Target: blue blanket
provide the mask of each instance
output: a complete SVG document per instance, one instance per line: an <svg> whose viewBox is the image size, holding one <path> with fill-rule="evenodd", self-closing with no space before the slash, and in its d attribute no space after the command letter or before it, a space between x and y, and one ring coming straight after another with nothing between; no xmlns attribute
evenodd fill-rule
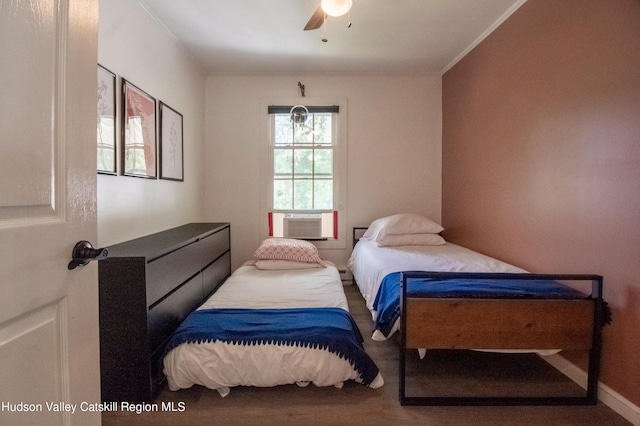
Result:
<svg viewBox="0 0 640 426"><path fill-rule="evenodd" d="M411 279L407 294L427 295L431 297L490 298L583 298L586 296L578 291L554 281L547 280L487 279L449 279L425 278L423 279ZM402 272L397 272L384 276L372 307L377 311L375 328L388 337L395 323L400 318L400 300L402 296Z"/></svg>
<svg viewBox="0 0 640 426"><path fill-rule="evenodd" d="M339 308L301 308L299 309L208 309L194 311L187 317L172 336L165 349L165 353L184 343L222 342L246 345L272 344L304 347L327 350L349 361L359 374L363 384L370 385L378 373L378 368L364 350L362 337L356 324L349 313Z"/></svg>

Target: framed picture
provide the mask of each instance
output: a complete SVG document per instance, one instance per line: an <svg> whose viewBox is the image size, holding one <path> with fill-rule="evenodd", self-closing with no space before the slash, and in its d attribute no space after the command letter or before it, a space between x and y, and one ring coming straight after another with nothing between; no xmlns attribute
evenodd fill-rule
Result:
<svg viewBox="0 0 640 426"><path fill-rule="evenodd" d="M121 155L122 161L122 175L155 179L157 175L156 156L156 99L126 80L122 78L122 151Z"/></svg>
<svg viewBox="0 0 640 426"><path fill-rule="evenodd" d="M97 169L98 173L114 175L117 174L116 147L116 75L98 63L97 88Z"/></svg>
<svg viewBox="0 0 640 426"><path fill-rule="evenodd" d="M160 178L169 180L184 181L183 142L183 115L161 101L159 102L160 113Z"/></svg>

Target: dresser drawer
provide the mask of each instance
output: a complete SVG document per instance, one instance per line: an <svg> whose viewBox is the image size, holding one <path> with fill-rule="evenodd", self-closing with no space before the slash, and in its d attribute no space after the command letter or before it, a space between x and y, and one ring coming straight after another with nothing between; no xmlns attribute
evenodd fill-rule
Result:
<svg viewBox="0 0 640 426"><path fill-rule="evenodd" d="M163 297L177 286L199 272L211 262L229 249L229 227L220 231L202 238L168 254L153 260L147 264L147 306L150 306Z"/></svg>
<svg viewBox="0 0 640 426"><path fill-rule="evenodd" d="M202 275L198 274L151 309L149 310L148 317L149 346L151 351L155 350L164 342L186 317L192 311L199 307L202 301Z"/></svg>
<svg viewBox="0 0 640 426"><path fill-rule="evenodd" d="M224 253L229 251L230 242L230 234L228 227L220 231L202 238L199 243L203 252L209 254L205 261L201 266L201 269L215 259L216 259Z"/></svg>
<svg viewBox="0 0 640 426"><path fill-rule="evenodd" d="M198 273L204 265L203 254L199 246L199 242L196 241L175 251L154 260L147 264L147 286L146 290L147 298L147 306L150 306L166 295L176 287L184 282L192 276Z"/></svg>
<svg viewBox="0 0 640 426"><path fill-rule="evenodd" d="M229 251L202 271L203 279L203 299L208 297L216 288L231 272L230 253Z"/></svg>

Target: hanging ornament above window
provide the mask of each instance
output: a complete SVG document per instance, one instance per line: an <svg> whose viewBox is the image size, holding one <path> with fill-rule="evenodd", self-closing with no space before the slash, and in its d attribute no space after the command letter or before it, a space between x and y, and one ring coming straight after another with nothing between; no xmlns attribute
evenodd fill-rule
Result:
<svg viewBox="0 0 640 426"><path fill-rule="evenodd" d="M290 113L291 120L296 124L301 124L305 123L308 117L309 112L306 106L300 105L296 105L291 108Z"/></svg>

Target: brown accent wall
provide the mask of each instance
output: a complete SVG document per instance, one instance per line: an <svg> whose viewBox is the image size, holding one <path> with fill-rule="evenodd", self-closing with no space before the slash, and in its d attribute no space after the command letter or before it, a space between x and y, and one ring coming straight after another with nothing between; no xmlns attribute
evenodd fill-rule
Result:
<svg viewBox="0 0 640 426"><path fill-rule="evenodd" d="M538 273L596 273L604 276L605 298L613 309L613 324L605 328L601 381L640 407L640 0L529 0L493 33L443 76L443 223L447 239Z"/></svg>

